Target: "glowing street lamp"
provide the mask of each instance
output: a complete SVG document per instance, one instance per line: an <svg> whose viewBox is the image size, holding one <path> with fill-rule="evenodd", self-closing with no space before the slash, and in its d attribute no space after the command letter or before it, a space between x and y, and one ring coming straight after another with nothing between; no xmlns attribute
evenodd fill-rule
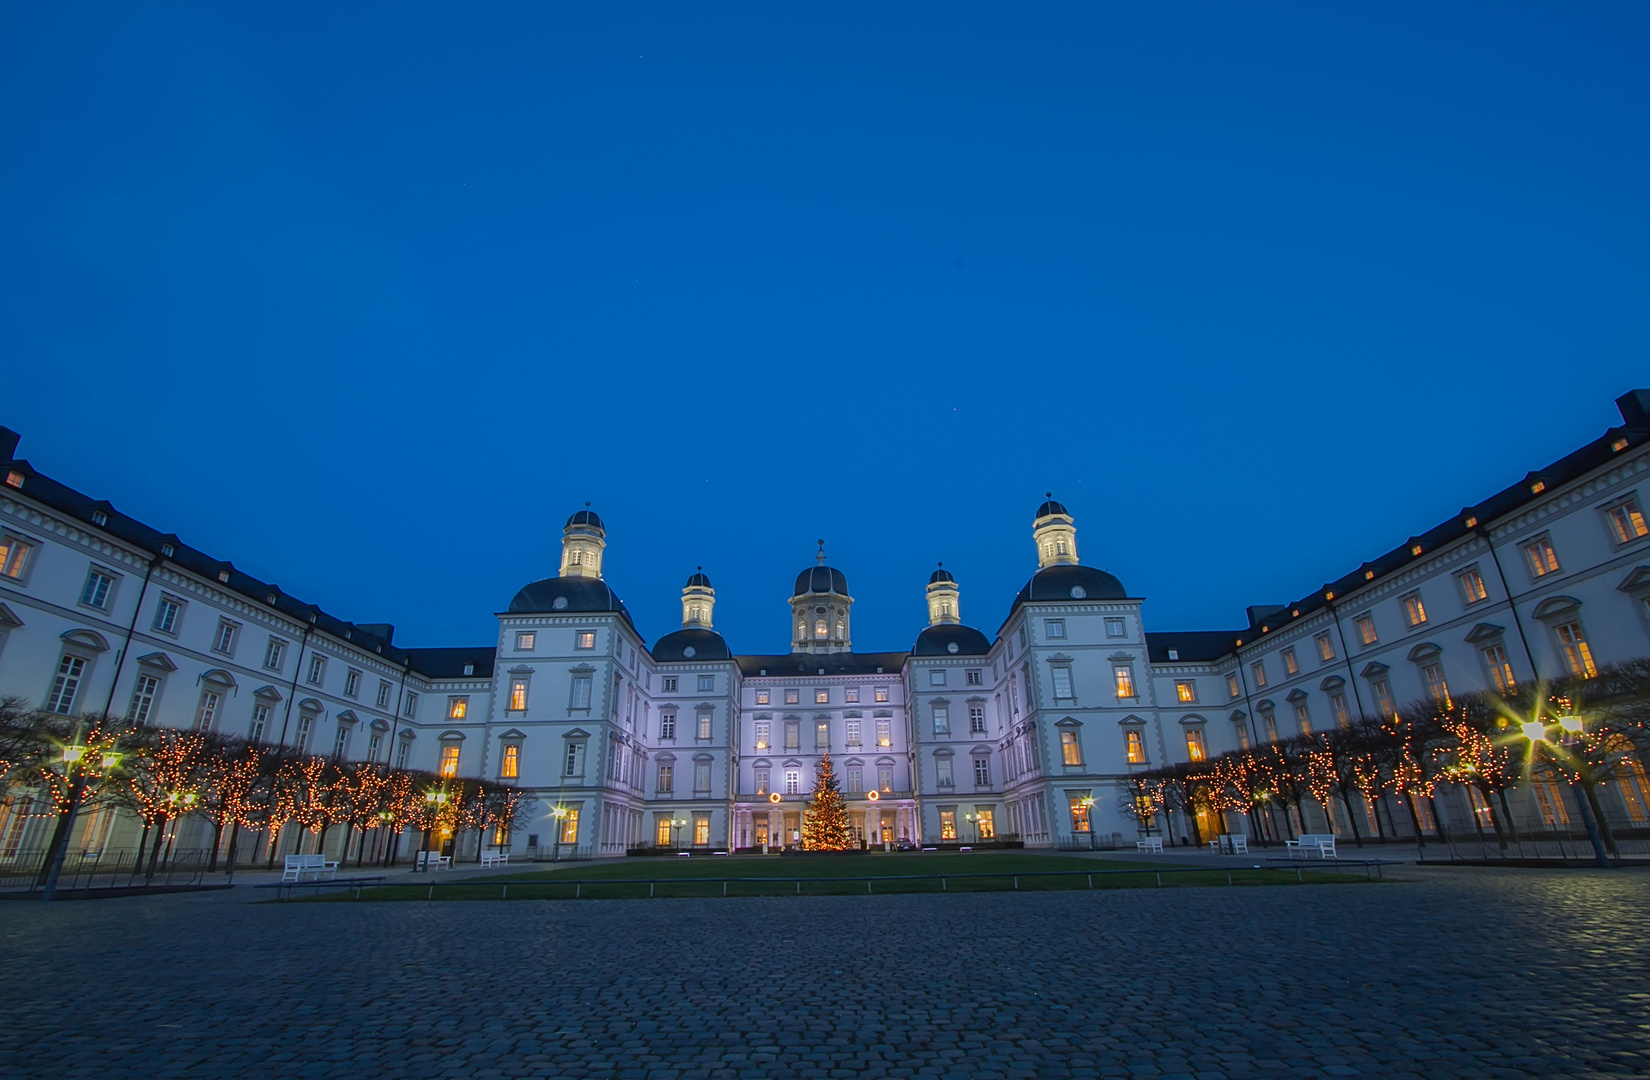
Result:
<svg viewBox="0 0 1650 1080"><path fill-rule="evenodd" d="M559 861L559 848L564 822L568 812L567 808L558 805L552 812L555 819L555 837L553 843L553 862Z"/></svg>
<svg viewBox="0 0 1650 1080"><path fill-rule="evenodd" d="M1090 839L1091 852L1096 850L1094 832L1093 808L1095 804L1095 800L1091 795L1083 798L1080 802L1085 811L1085 821Z"/></svg>
<svg viewBox="0 0 1650 1080"><path fill-rule="evenodd" d="M673 818L670 822L672 829L672 847L679 847L679 830L688 824L687 819Z"/></svg>
<svg viewBox="0 0 1650 1080"><path fill-rule="evenodd" d="M1563 734L1559 743L1546 739L1546 726L1538 719L1519 723L1520 731L1530 742L1530 760L1533 764L1537 759L1539 748L1544 746L1554 759L1569 766L1575 773L1576 782L1582 789L1574 794L1576 805L1595 855L1595 866L1607 869L1612 867L1592 810L1591 779L1585 763L1572 750L1575 740L1585 728L1582 716L1571 713L1557 718Z"/></svg>
<svg viewBox="0 0 1650 1080"><path fill-rule="evenodd" d="M427 824L423 831L423 839L421 851L423 867L423 871L428 871L431 835L433 831L436 817L440 808L447 800L447 795L445 791L432 789L426 793L425 800L428 805L426 820ZM420 867L415 866L415 873Z"/></svg>
<svg viewBox="0 0 1650 1080"><path fill-rule="evenodd" d="M1534 744L1545 742L1546 725L1538 721L1530 721L1520 724L1522 734Z"/></svg>

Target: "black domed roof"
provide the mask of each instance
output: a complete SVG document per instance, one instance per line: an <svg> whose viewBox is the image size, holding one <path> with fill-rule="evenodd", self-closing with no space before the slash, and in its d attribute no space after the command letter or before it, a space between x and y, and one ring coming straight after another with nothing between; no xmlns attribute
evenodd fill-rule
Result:
<svg viewBox="0 0 1650 1080"><path fill-rule="evenodd" d="M686 628L663 636L650 651L656 662L724 660L731 659L731 653L725 641L720 634L712 630L701 628Z"/></svg>
<svg viewBox="0 0 1650 1080"><path fill-rule="evenodd" d="M954 577L948 572L940 568L933 572L930 577L929 582L931 584L942 582L955 582Z"/></svg>
<svg viewBox="0 0 1650 1080"><path fill-rule="evenodd" d="M1037 509L1035 518L1039 519L1052 515L1069 515L1065 507L1051 497Z"/></svg>
<svg viewBox="0 0 1650 1080"><path fill-rule="evenodd" d="M605 582L596 578L554 577L533 582L523 587L510 602L508 614L538 613L619 612L629 621L630 616L623 603Z"/></svg>
<svg viewBox="0 0 1650 1080"><path fill-rule="evenodd" d="M1055 565L1044 569L1035 574L1017 596L1013 607L1028 601L1056 601L1078 599L1124 599L1129 595L1117 577L1101 570L1083 565Z"/></svg>
<svg viewBox="0 0 1650 1080"><path fill-rule="evenodd" d="M802 571L797 577L792 596L814 593L835 593L845 596L849 595L845 576L838 570L821 564Z"/></svg>
<svg viewBox="0 0 1650 1080"><path fill-rule="evenodd" d="M912 649L913 656L941 656L945 655L982 656L989 652L990 643L983 633L971 627L954 624L941 624L926 628L919 635Z"/></svg>
<svg viewBox="0 0 1650 1080"><path fill-rule="evenodd" d="M598 515L593 511L586 508L578 511L569 517L565 527L570 527L576 525L585 525L604 530L604 526Z"/></svg>
<svg viewBox="0 0 1650 1080"><path fill-rule="evenodd" d="M687 580L685 587L699 587L712 588L709 578L701 572L697 572Z"/></svg>

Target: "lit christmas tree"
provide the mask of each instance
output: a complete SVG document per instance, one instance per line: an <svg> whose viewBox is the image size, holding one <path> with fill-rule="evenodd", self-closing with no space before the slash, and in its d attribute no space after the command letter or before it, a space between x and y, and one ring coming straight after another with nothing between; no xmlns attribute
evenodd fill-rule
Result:
<svg viewBox="0 0 1650 1080"><path fill-rule="evenodd" d="M848 815L828 752L823 759L809 809L805 816L802 835L804 849L811 851L842 851L851 848L851 838Z"/></svg>

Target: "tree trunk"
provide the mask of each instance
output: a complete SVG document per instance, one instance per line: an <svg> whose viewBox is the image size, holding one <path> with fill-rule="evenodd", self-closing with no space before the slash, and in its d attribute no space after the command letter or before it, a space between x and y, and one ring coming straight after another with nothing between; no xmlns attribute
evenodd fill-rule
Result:
<svg viewBox="0 0 1650 1080"><path fill-rule="evenodd" d="M151 849L146 879L152 879L155 875L162 845L165 835L168 816L163 813L157 816L155 837Z"/></svg>
<svg viewBox="0 0 1650 1080"><path fill-rule="evenodd" d="M1424 833L1419 820L1412 793L1406 789L1402 794L1405 807L1412 824L1418 848L1424 849L1425 845Z"/></svg>
<svg viewBox="0 0 1650 1080"><path fill-rule="evenodd" d="M1519 842L1516 826L1506 796L1506 788L1502 787L1497 793L1502 810L1502 816L1506 824L1510 837L1515 844Z"/></svg>
<svg viewBox="0 0 1650 1080"><path fill-rule="evenodd" d="M208 872L216 872L220 849L222 844L224 823L221 819L213 818L212 822L213 832L213 840L207 868Z"/></svg>
<svg viewBox="0 0 1650 1080"><path fill-rule="evenodd" d="M1444 822L1434 795L1429 792L1426 797L1428 805L1433 817L1437 838L1442 843L1449 843Z"/></svg>
<svg viewBox="0 0 1650 1080"><path fill-rule="evenodd" d="M238 836L240 829L240 823L238 818L231 826L226 862L229 873L233 874L236 859Z"/></svg>
<svg viewBox="0 0 1650 1080"><path fill-rule="evenodd" d="M1612 831L1602 811L1591 782L1580 782L1583 792L1593 812L1597 828L1610 856L1617 859L1621 857Z"/></svg>
<svg viewBox="0 0 1650 1080"><path fill-rule="evenodd" d="M1349 825L1352 831L1356 846L1360 848L1363 846L1363 839L1357 824L1357 815L1354 810L1350 798L1351 792L1343 788L1341 795L1341 800L1346 810Z"/></svg>

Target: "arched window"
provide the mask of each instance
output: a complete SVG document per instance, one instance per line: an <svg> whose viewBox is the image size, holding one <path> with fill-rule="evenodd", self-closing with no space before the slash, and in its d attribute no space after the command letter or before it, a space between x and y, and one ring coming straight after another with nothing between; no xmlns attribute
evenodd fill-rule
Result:
<svg viewBox="0 0 1650 1080"><path fill-rule="evenodd" d="M845 639L845 621L839 618L836 624L836 640L841 641Z"/></svg>
<svg viewBox="0 0 1650 1080"><path fill-rule="evenodd" d="M827 621L822 618L815 621L815 637L819 639L825 639L827 636Z"/></svg>

